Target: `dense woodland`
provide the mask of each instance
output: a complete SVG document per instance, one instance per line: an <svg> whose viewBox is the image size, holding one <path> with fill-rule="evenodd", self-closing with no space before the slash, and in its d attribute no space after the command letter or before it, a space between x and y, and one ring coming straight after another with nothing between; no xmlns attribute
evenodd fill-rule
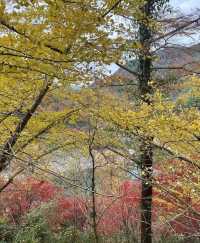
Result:
<svg viewBox="0 0 200 243"><path fill-rule="evenodd" d="M188 40L199 39L200 13L198 9L187 15L175 10L168 0L6 0L0 0L0 236L0 243L158 243L200 243L200 44L196 41L191 44L183 44Z"/></svg>

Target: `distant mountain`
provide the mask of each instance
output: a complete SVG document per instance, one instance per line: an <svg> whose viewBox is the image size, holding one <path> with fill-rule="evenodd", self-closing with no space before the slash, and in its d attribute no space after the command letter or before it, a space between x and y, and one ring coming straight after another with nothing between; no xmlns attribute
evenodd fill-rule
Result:
<svg viewBox="0 0 200 243"><path fill-rule="evenodd" d="M193 73L200 74L200 44L199 44L188 47L166 47L165 49L159 50L155 53L155 56L157 56L156 60L154 63L153 68L160 68L157 70L155 70L157 76L161 78L165 78L167 74L174 75L182 77L184 75L191 74ZM114 80L119 79L128 81L133 80L136 78L134 74L132 74L124 69L120 68L113 74L112 79ZM137 70L137 60L133 60L135 61L128 62L126 66L128 68L136 72ZM172 69L166 69L170 67Z"/></svg>

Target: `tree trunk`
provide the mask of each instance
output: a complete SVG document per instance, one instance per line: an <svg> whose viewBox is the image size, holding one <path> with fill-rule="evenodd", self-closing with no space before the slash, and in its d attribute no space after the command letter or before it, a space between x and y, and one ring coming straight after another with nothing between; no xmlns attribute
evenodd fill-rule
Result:
<svg viewBox="0 0 200 243"><path fill-rule="evenodd" d="M151 146L147 144L143 143L142 142L141 155L141 174L142 180L141 201L141 243L151 243L152 241L152 223L151 219L152 213L152 172L153 158L153 154Z"/></svg>
<svg viewBox="0 0 200 243"><path fill-rule="evenodd" d="M152 138L148 137L144 137L140 148L141 158L140 156L141 166L141 176L142 180L141 199L141 243L152 243L152 222L151 218L152 214L152 173L153 157L153 153L151 145ZM139 90L140 96L143 102L145 102L150 105L151 103L150 97L151 91L151 87L149 86L149 82L151 79L151 71L152 61L150 53L150 46L151 30L149 26L149 18L151 18L151 12L152 6L154 1L149 0L142 8L142 12L144 13L144 17L139 24L139 38L142 48L141 52L139 56Z"/></svg>
<svg viewBox="0 0 200 243"><path fill-rule="evenodd" d="M93 155L91 146L89 146L89 151L92 162L92 183L91 187L92 191L92 222L93 230L95 241L95 243L98 243L99 241L99 239L97 229L97 220L96 203L96 189L95 172L96 167L95 164L95 160L94 155Z"/></svg>

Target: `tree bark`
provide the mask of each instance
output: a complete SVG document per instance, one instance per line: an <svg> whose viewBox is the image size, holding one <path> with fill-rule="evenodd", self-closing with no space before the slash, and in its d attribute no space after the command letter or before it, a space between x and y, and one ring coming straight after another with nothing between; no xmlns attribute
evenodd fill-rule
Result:
<svg viewBox="0 0 200 243"><path fill-rule="evenodd" d="M142 142L141 155L141 176L142 180L141 201L141 243L152 243L152 190L153 192L152 183L152 175L153 157L153 153L151 145L143 143Z"/></svg>
<svg viewBox="0 0 200 243"><path fill-rule="evenodd" d="M153 157L153 153L151 144L152 138L148 137L144 137L144 139L140 146L141 175L142 180L141 199L141 243L152 243L152 190L153 192L152 185L152 175ZM154 1L150 0L145 3L141 10L144 13L144 17L139 24L139 40L142 47L141 52L139 56L139 90L141 100L146 103L150 105L151 103L150 95L151 93L151 87L149 86L149 82L151 79L151 71L152 61L150 52L151 42L151 31L149 23L149 19L151 19L151 12Z"/></svg>
<svg viewBox="0 0 200 243"><path fill-rule="evenodd" d="M92 150L91 146L89 146L89 152L92 162L92 182L91 180L92 184L91 186L92 192L92 222L93 230L95 241L95 243L98 243L99 241L99 239L97 229L97 220L96 203L96 189L95 172L96 167L95 164L95 160Z"/></svg>

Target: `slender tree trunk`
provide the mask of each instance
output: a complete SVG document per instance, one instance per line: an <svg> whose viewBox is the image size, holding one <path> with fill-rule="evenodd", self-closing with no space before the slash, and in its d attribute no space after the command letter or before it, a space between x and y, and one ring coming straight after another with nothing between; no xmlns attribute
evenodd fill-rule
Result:
<svg viewBox="0 0 200 243"><path fill-rule="evenodd" d="M94 156L92 152L92 148L90 147L89 146L89 151L92 162L92 183L91 187L92 191L92 220L93 230L95 241L95 243L98 243L99 241L99 239L97 229L97 221L96 204L96 189L95 172L95 160Z"/></svg>
<svg viewBox="0 0 200 243"><path fill-rule="evenodd" d="M152 138L148 137L144 137L144 139L141 145L140 150L142 186L141 193L141 243L152 243L152 183L152 173L153 157L153 153L151 143ZM149 19L151 16L151 12L152 6L154 1L148 0L142 8L142 12L144 13L144 18L139 24L139 38L142 48L141 52L139 56L139 90L141 99L145 102L150 105L151 103L150 97L151 91L151 87L149 86L149 82L151 79L151 71L152 61L150 53L150 46L151 30L149 26Z"/></svg>
<svg viewBox="0 0 200 243"><path fill-rule="evenodd" d="M153 158L153 154L151 146L147 144L143 143L142 144L143 148L141 148L141 164L142 162L141 168L142 172L141 173L142 181L141 202L141 243L151 243L152 241L152 212L152 172Z"/></svg>
<svg viewBox="0 0 200 243"><path fill-rule="evenodd" d="M13 153L12 155L14 145L16 144L21 135L21 134L26 127L28 123L39 106L43 100L49 89L51 84L50 82L47 82L43 88L40 91L39 95L37 96L29 110L28 110L19 122L15 130L2 147L2 150L0 154L0 172L2 172L6 167L9 163L12 158L13 158Z"/></svg>

